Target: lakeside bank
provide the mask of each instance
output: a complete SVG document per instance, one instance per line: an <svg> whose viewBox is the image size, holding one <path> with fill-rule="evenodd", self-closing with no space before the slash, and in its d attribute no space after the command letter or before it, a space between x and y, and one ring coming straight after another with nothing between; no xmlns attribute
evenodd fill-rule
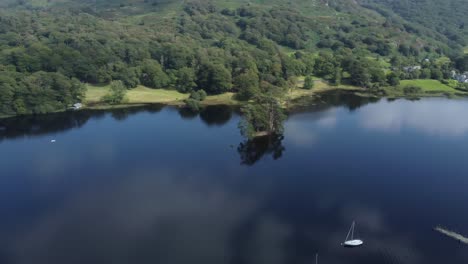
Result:
<svg viewBox="0 0 468 264"><path fill-rule="evenodd" d="M403 98L412 99L427 97L438 97L459 98L468 97L468 92L456 89L436 80L403 80L400 85L393 87L383 87L376 90L349 85L343 85L333 86L320 79L314 80L315 86L311 89L302 89L303 78L299 78L295 87L288 89L284 98L284 108L289 109L307 104L313 104L315 99L322 100L321 95L334 91L343 91L352 93L357 96L378 99L382 98L393 99ZM106 85L100 86L87 84L87 89L83 103L82 109L100 110L126 108L157 104L181 107L185 106L185 101L190 95L167 89L154 89L142 86L141 85L133 89L127 91L126 98L128 99L122 104L112 105L102 102L102 98L110 92L110 86ZM246 102L235 100L236 93L230 92L217 95L210 95L200 102L201 107L216 105L240 106ZM0 118L6 118L14 116L0 115ZM64 109L56 112L63 112L68 110Z"/></svg>
<svg viewBox="0 0 468 264"><path fill-rule="evenodd" d="M334 91L347 91L363 97L386 98L392 99L403 98L407 98L411 99L423 97L444 97L455 98L468 96L468 92L455 89L436 80L403 80L400 85L395 87L384 87L377 90L363 88L350 85L344 85L332 86L322 80L315 80L314 88L310 89L302 89L302 79L299 79L296 86L289 89L284 98L284 104L285 108L294 107L296 101L305 98L312 98L318 96L323 93ZM84 101L84 108L91 109L107 109L138 106L150 104L161 104L181 107L185 105L185 100L189 98L189 94L181 93L175 90L159 89L154 89L142 86L141 85L128 91L126 95L126 102L116 105L111 105L103 103L101 99L110 91L109 86L99 86L87 85L86 97ZM244 102L235 99L235 93L230 92L217 95L210 95L200 102L200 106L221 105L242 105Z"/></svg>

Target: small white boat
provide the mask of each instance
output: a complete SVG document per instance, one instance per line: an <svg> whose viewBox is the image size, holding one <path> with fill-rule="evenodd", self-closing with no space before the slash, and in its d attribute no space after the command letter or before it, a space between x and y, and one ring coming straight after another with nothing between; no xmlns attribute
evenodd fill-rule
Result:
<svg viewBox="0 0 468 264"><path fill-rule="evenodd" d="M363 245L364 242L362 240L358 239L354 239L354 233L355 223L353 220L353 222L346 238L342 245L346 247L357 247Z"/></svg>
<svg viewBox="0 0 468 264"><path fill-rule="evenodd" d="M53 139L49 142L54 143L57 141L54 139Z"/></svg>

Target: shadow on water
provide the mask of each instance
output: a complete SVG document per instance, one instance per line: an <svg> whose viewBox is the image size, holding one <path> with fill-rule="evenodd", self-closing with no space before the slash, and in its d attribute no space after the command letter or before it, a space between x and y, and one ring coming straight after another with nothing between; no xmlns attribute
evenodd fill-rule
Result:
<svg viewBox="0 0 468 264"><path fill-rule="evenodd" d="M284 136L267 136L259 137L249 140L240 143L237 149L241 160L241 164L247 165L249 166L253 165L261 159L266 155L272 155L273 159L276 160L282 157L284 151L286 150L282 143Z"/></svg>

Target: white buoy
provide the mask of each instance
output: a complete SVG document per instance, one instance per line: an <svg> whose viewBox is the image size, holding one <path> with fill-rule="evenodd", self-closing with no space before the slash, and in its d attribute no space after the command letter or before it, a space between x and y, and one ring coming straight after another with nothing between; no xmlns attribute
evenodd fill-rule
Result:
<svg viewBox="0 0 468 264"><path fill-rule="evenodd" d="M347 236L345 240L342 244L343 246L348 247L357 247L363 245L364 242L362 240L358 239L354 239L354 233L355 223L353 220L353 222ZM351 237L349 236L351 235ZM350 240L349 238L350 237Z"/></svg>

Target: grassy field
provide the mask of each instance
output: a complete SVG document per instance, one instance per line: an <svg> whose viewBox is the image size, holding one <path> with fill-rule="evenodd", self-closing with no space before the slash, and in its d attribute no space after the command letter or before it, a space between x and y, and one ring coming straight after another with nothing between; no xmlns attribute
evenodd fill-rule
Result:
<svg viewBox="0 0 468 264"><path fill-rule="evenodd" d="M436 80L429 80L425 79L423 80L405 80L401 81L400 85L396 87L388 87L384 88L387 94L387 97L402 97L411 96L415 97L434 96L463 96L467 94L457 90ZM404 87L419 87L422 91L415 94L405 94Z"/></svg>
<svg viewBox="0 0 468 264"><path fill-rule="evenodd" d="M422 79L424 80L405 80L401 81L400 86L401 87L414 86L419 87L425 92L432 92L436 91L445 92L454 92L458 91L436 80Z"/></svg>
<svg viewBox="0 0 468 264"><path fill-rule="evenodd" d="M87 84L87 90L85 100L84 99L85 104L93 104L98 103L102 100L100 99L109 92L109 87L108 85L104 86L96 86Z"/></svg>
<svg viewBox="0 0 468 264"><path fill-rule="evenodd" d="M202 100L202 105L222 105L220 104L227 105L234 105L239 104L239 101L235 100L235 94L233 93L224 93L224 94L208 96L206 98L203 102Z"/></svg>
<svg viewBox="0 0 468 264"><path fill-rule="evenodd" d="M171 105L180 105L184 104L184 100L189 98L189 94L180 93L174 90L158 89L153 89L142 86L139 86L128 91L126 95L127 100L126 104L146 104L159 103ZM110 89L109 85L101 86L88 85L88 89L86 95L85 103L87 106L100 104L103 96L109 93ZM234 93L225 93L225 94L209 96L202 102L202 105L212 105L225 104L231 105L239 103L234 98Z"/></svg>
<svg viewBox="0 0 468 264"><path fill-rule="evenodd" d="M311 77L314 81L314 87L308 90L302 88L304 84L305 77L303 76L297 78L296 87L288 91L287 97L290 101L302 97L311 96L317 93L340 89L341 90L359 91L364 89L356 86L348 85L344 84L336 86L332 86L320 78L313 76Z"/></svg>
<svg viewBox="0 0 468 264"><path fill-rule="evenodd" d="M153 89L142 86L139 86L135 88L128 91L126 95L129 104L135 104L158 103L175 104L179 104L189 97L189 95L180 93L174 90L157 89ZM108 85L104 86L100 86L88 85L88 91L87 89L85 104L96 104L101 102L102 97L108 93L110 89Z"/></svg>
<svg viewBox="0 0 468 264"><path fill-rule="evenodd" d="M130 103L179 103L183 101L189 97L189 95L180 93L174 90L154 89L146 88L148 87L139 86L136 88L132 89L127 92L127 97Z"/></svg>

